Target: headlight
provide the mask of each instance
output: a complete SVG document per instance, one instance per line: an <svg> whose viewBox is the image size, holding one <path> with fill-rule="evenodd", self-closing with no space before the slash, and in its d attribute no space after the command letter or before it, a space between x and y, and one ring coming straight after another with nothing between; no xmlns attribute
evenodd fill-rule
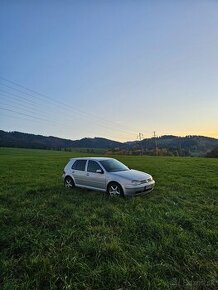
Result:
<svg viewBox="0 0 218 290"><path fill-rule="evenodd" d="M136 180L132 180L132 184L135 185L140 185L141 183L141 182Z"/></svg>

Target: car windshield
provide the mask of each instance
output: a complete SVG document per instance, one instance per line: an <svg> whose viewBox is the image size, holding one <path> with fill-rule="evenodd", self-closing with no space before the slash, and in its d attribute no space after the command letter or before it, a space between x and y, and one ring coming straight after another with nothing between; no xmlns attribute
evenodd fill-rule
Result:
<svg viewBox="0 0 218 290"><path fill-rule="evenodd" d="M125 171L129 170L129 168L120 162L114 159L107 159L109 160L104 160L100 161L101 165L104 167L107 172L112 172Z"/></svg>

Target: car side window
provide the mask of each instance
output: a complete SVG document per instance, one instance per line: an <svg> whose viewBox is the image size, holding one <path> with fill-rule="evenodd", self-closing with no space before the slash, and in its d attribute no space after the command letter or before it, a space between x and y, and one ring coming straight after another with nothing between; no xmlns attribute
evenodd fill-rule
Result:
<svg viewBox="0 0 218 290"><path fill-rule="evenodd" d="M95 161L89 160L88 163L87 171L90 172L96 173L96 170L101 170L102 172L102 169L99 164Z"/></svg>
<svg viewBox="0 0 218 290"><path fill-rule="evenodd" d="M87 160L76 160L72 166L71 168L75 170L84 171L85 171L85 168Z"/></svg>

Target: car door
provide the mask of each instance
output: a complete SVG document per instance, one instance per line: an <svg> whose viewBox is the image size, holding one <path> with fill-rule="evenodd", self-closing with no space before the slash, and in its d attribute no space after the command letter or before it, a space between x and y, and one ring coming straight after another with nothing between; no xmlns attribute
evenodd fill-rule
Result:
<svg viewBox="0 0 218 290"><path fill-rule="evenodd" d="M93 160L88 160L87 171L87 182L89 185L89 186L104 190L106 189L106 179L104 170L102 168L99 164L99 163Z"/></svg>
<svg viewBox="0 0 218 290"><path fill-rule="evenodd" d="M85 186L86 184L86 180L87 178L85 168L86 170L86 166L87 160L85 159L77 159L73 164L71 168L72 170L72 174L74 178L75 184L75 185L80 186Z"/></svg>

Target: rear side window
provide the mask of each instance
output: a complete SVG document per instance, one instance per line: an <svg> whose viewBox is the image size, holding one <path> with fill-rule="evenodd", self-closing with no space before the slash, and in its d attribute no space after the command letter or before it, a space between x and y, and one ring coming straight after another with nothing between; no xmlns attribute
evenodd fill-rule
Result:
<svg viewBox="0 0 218 290"><path fill-rule="evenodd" d="M96 173L96 170L102 170L98 163L94 161L89 161L88 164L87 171L90 172Z"/></svg>
<svg viewBox="0 0 218 290"><path fill-rule="evenodd" d="M76 160L72 166L71 168L75 170L84 171L85 171L85 168L87 160Z"/></svg>

